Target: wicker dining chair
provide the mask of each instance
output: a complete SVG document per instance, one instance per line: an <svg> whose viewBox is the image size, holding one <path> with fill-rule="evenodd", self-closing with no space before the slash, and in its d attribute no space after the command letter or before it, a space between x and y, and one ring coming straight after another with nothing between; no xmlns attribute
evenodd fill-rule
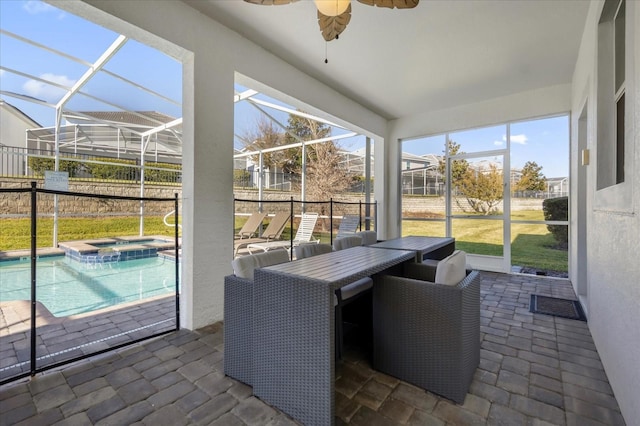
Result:
<svg viewBox="0 0 640 426"><path fill-rule="evenodd" d="M459 403L463 403L480 359L480 276L478 271L463 270L461 281L448 285L425 281L424 277L435 277L432 266L414 263L406 265L403 276L381 275L375 278L373 294L373 312L374 336L373 365L375 369Z"/></svg>
<svg viewBox="0 0 640 426"><path fill-rule="evenodd" d="M255 269L289 261L289 256L286 250L276 250L268 252L236 258L232 263L234 274L224 277L224 370L225 374L249 385L253 383L253 305L254 283L253 276Z"/></svg>

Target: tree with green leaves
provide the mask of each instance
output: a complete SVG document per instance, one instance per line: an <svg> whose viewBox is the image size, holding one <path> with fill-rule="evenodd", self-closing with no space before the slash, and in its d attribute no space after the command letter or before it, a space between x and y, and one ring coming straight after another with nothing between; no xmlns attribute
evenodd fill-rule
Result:
<svg viewBox="0 0 640 426"><path fill-rule="evenodd" d="M474 211L488 215L496 210L497 206L503 198L503 177L502 173L495 164L489 164L488 169L480 169L468 168L463 179L458 183L458 188L465 197Z"/></svg>
<svg viewBox="0 0 640 426"><path fill-rule="evenodd" d="M503 189L502 174L496 165L490 165L488 170L478 169L471 166L467 160L461 159L456 159L451 162L451 192L461 194L467 201L469 206L476 212L487 215L494 211L503 198ZM464 154L459 143L449 139L447 142L447 147L449 156ZM446 182L446 161L443 156L438 166L438 170Z"/></svg>
<svg viewBox="0 0 640 426"><path fill-rule="evenodd" d="M521 171L521 176L519 180L515 182L513 190L516 191L545 191L547 186L546 177L541 172L543 167L538 165L535 161L527 161Z"/></svg>
<svg viewBox="0 0 640 426"><path fill-rule="evenodd" d="M452 188L457 187L460 182L464 179L469 168L469 163L465 160L453 160L451 168L452 182ZM460 154L464 154L464 152L459 150L461 145L452 140L448 139L447 141L449 156L452 156ZM438 167L438 171L442 177L442 181L446 182L446 161L444 155L440 160Z"/></svg>

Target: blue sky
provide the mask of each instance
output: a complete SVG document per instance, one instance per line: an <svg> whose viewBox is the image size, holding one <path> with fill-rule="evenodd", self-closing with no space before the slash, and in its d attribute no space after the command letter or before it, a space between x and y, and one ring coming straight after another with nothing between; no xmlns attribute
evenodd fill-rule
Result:
<svg viewBox="0 0 640 426"><path fill-rule="evenodd" d="M0 28L67 54L92 64L116 40L118 34L42 2L37 1L0 0ZM568 176L568 160L569 130L567 116L547 119L515 123L511 125L512 168L521 168L526 161L534 161L543 166L542 172L548 177ZM107 65L106 69L181 103L181 64L174 59L130 39ZM67 86L73 85L85 72L86 66L16 40L4 34L0 34L0 65ZM147 111L158 111L174 117L182 117L181 107L141 91L102 73L92 79L82 90L88 93L130 110ZM14 92L56 103L64 93L58 88L2 70L0 74L0 88L4 91ZM506 126L495 126L451 134L451 138L460 143L464 152L504 148L506 133ZM5 100L19 108L43 126L53 126L55 118L54 110L4 95ZM255 125L261 113L246 102L239 102L235 108L235 133L242 136ZM404 150L415 154L442 153L443 139L438 137L413 140L402 145ZM79 111L116 109L83 96L77 96L67 105L70 109ZM361 136L339 142L344 149L353 150L363 147L365 138ZM268 111L286 125L288 114L273 110ZM258 95L262 99L283 105L263 95ZM242 146L234 140L235 147ZM244 90L237 85L236 90Z"/></svg>
<svg viewBox="0 0 640 426"><path fill-rule="evenodd" d="M567 115L554 117L510 123L511 147L511 169L521 169L527 161L534 161L544 168L540 171L548 178L568 176L569 162L569 120ZM459 144L461 152L470 153L502 149L506 147L507 126L500 125L449 133L450 139ZM419 155L430 154L442 155L444 151L445 134L428 137L413 139L403 143L403 150Z"/></svg>
<svg viewBox="0 0 640 426"><path fill-rule="evenodd" d="M39 1L11 1L1 0L0 5L0 26L3 30L31 40L86 62L94 63L117 38L118 34ZM156 50L147 47L133 40L129 40L104 68L161 94L166 97L180 103L182 95L181 79L182 67L180 63ZM87 70L86 65L30 45L5 34L0 34L0 65L66 86L72 86ZM98 73L82 90L89 94L132 110L156 110L175 117L182 116L181 107L149 94L104 73ZM51 85L6 71L1 71L0 86L3 90L34 97L55 104L65 91ZM55 117L53 109L40 106L11 97L3 96L5 100L19 108L43 126L54 125ZM87 110L112 110L116 108L83 96L75 96L68 105L69 109L78 111Z"/></svg>
<svg viewBox="0 0 640 426"><path fill-rule="evenodd" d="M0 27L4 30L68 54L81 60L92 63L116 40L118 34L42 2L32 1L0 0ZM180 103L182 71L180 63L153 49L130 39L126 44L109 62L104 68ZM25 43L3 33L0 37L0 65L66 86L71 86L86 72L87 66ZM119 81L100 72L81 90L130 110L150 110L159 111L174 117L182 116L181 108ZM64 91L56 87L2 70L0 78L0 86L2 90L34 97L55 104L63 95ZM43 126L54 126L55 114L53 109L3 95L4 99L19 108ZM260 112L246 102L236 103L236 134L243 135L256 125ZM80 111L118 109L82 96L75 96L68 105L69 109ZM348 149L355 149L364 145L364 136L343 141L342 146ZM288 114L265 108L282 123L287 124ZM257 95L261 99L282 105L282 103L263 95ZM234 140L234 145L240 149L241 144ZM236 90L241 91L245 89L237 86Z"/></svg>

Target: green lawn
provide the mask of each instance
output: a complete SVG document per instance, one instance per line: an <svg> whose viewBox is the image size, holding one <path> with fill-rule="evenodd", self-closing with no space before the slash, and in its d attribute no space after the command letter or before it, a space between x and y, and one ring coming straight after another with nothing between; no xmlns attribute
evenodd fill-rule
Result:
<svg viewBox="0 0 640 426"><path fill-rule="evenodd" d="M548 231L546 225L512 224L511 238L512 246L512 264L542 270L567 271L568 259L568 251L555 248L556 243L553 237ZM59 218L58 241L64 241L134 235L139 235L139 217L110 217L108 218ZM453 223L453 234L456 239L456 247L471 253L498 256L503 255L502 236L502 222L482 219L455 219ZM28 249L30 245L30 219L2 219L2 229L0 233L0 251L22 249ZM402 235L445 236L444 222L409 221L405 220L402 224ZM40 218L37 223L37 247L51 247L53 222L52 218ZM164 225L161 217L145 217L143 234L173 236L173 229ZM530 212L518 212L511 216L515 220L540 220L540 211ZM329 243L331 235L327 232L314 234L323 242ZM236 232L241 228L246 218L237 216L235 224ZM288 225L281 236L285 240L291 238Z"/></svg>
<svg viewBox="0 0 640 426"><path fill-rule="evenodd" d="M512 224L511 231L511 250L512 264L542 270L549 270L566 272L568 268L568 254L567 250L558 249L554 237L547 229L546 225ZM502 221L479 219L453 219L453 235L456 239L456 247L469 253L496 256L503 256L503 238ZM402 236L411 235L445 236L445 222L434 222L405 220L402 224ZM537 211L523 211L512 214L512 220L541 220L541 213Z"/></svg>
<svg viewBox="0 0 640 426"><path fill-rule="evenodd" d="M60 218L58 222L58 242L66 241L101 238L111 238L115 236L134 236L139 234L139 217L108 217L106 218ZM27 218L21 219L2 219L0 235L0 251L23 249L30 249L30 225L31 221ZM37 222L37 247L52 247L53 241L53 218L39 218ZM162 217L144 217L144 235L161 235L170 237L174 236L174 229L165 225Z"/></svg>

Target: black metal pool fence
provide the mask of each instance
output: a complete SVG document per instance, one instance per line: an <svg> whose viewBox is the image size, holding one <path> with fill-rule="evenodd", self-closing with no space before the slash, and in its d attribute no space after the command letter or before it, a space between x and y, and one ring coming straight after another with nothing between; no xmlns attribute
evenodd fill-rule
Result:
<svg viewBox="0 0 640 426"><path fill-rule="evenodd" d="M30 240L31 286L29 341L26 343L26 332L24 345L13 349L16 365L27 364L26 360L21 363L19 359L26 359L24 346L28 345L29 353L28 362L29 368L18 368L19 373L8 376L0 375L0 385L13 381L99 354L114 350L178 330L180 326L179 273L179 240L178 193L174 194L174 198L156 198L119 196L62 191L46 189L37 187L37 182L31 182L31 187L9 188L0 188L0 194L17 193L30 193ZM99 330L99 325L92 338L91 331L92 324L88 318L84 322L86 326L85 330L89 343L80 344L72 348L64 348L39 359L35 350L43 348L42 338L39 334L36 322L37 292L37 263L38 259L37 242L38 193L64 197L93 198L103 200L136 202L139 206L148 203L164 203L171 204L175 214L174 233L175 286L175 318L162 320L157 323L175 322L175 326L168 329L161 327L151 327L143 321L141 326L122 332L122 328L112 328L121 332L105 337L104 330ZM15 342L19 340L15 335L12 339L7 333L3 333L0 341L4 340L7 345L2 344L4 354L7 347L16 346ZM140 336L141 330L156 328L161 330L148 335ZM105 342L110 339L123 342L104 348ZM96 345L100 349L87 353L86 349L95 343L101 343ZM37 361L45 358L54 362L44 365L38 365ZM79 353L79 355L66 357L65 354ZM65 340L63 336L58 336L58 341ZM6 372L10 369L3 362ZM49 211L45 216L51 216Z"/></svg>
<svg viewBox="0 0 640 426"><path fill-rule="evenodd" d="M267 206L277 206L271 208L271 213L278 211L288 210L290 219L290 239L292 246L294 237L293 226L293 221L295 216L312 210L318 212L320 218L329 220L330 242L333 243L333 231L339 222L340 218L347 214L358 215L360 219L358 229L361 230L377 230L377 201L369 202L361 201L355 201L351 202L334 200L333 197L326 201L306 201L296 200L292 197L287 200L262 200L234 198L234 214L238 214L240 210L245 210L245 214L255 211L265 211Z"/></svg>

